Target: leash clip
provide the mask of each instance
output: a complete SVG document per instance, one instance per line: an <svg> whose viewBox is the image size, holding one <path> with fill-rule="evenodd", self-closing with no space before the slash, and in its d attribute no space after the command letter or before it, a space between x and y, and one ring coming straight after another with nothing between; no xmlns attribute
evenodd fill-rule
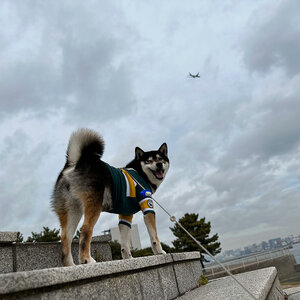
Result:
<svg viewBox="0 0 300 300"><path fill-rule="evenodd" d="M152 194L150 190L146 190L146 189L140 192L140 194L144 197L152 197Z"/></svg>
<svg viewBox="0 0 300 300"><path fill-rule="evenodd" d="M172 222L176 222L176 217L174 216L170 216L170 221Z"/></svg>

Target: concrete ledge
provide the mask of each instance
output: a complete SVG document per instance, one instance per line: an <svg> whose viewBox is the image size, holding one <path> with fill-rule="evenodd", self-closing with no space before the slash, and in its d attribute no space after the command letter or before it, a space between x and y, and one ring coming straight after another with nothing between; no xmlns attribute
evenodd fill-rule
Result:
<svg viewBox="0 0 300 300"><path fill-rule="evenodd" d="M179 261L188 260L199 259L199 252L195 251L197 252L191 252L175 253L171 254L174 261Z"/></svg>
<svg viewBox="0 0 300 300"><path fill-rule="evenodd" d="M0 273L4 273L24 271L37 270L48 268L61 267L61 242L52 242L38 243L0 243ZM94 259L98 261L108 261L112 260L112 256L111 249L109 244L110 236L101 236L93 238L91 245L91 254ZM75 264L78 264L78 254L79 244L77 239L72 242L72 253Z"/></svg>
<svg viewBox="0 0 300 300"><path fill-rule="evenodd" d="M0 232L0 243L11 243L16 242L17 238L17 232Z"/></svg>
<svg viewBox="0 0 300 300"><path fill-rule="evenodd" d="M105 262L88 265L81 265L72 267L45 269L41 270L4 274L0 275L0 298L11 299L33 297L47 299L87 298L92 299L137 299L173 299L192 288L197 287L197 283L202 272L199 252L193 252L179 255L173 254L145 257L127 260Z"/></svg>
<svg viewBox="0 0 300 300"><path fill-rule="evenodd" d="M177 253L171 254L174 262L175 262L174 266L174 270L177 281L178 286L179 294L183 294L184 293L188 290L190 290L198 286L198 284L199 278L201 274L199 276L199 266L194 264L192 261L196 259L199 260L199 252L186 252L184 253ZM184 261L186 263L182 264L181 263L179 263Z"/></svg>
<svg viewBox="0 0 300 300"><path fill-rule="evenodd" d="M288 295L288 299L291 300L299 300L300 298L300 286L296 287L290 288L284 290L284 292Z"/></svg>
<svg viewBox="0 0 300 300"><path fill-rule="evenodd" d="M272 267L235 275L236 277L258 300L284 299L283 293L278 278L276 268ZM178 298L181 300L206 299L204 300L224 300L241 299L239 300L251 299L249 295L230 277L222 277L224 278L213 280L206 285L189 292Z"/></svg>
<svg viewBox="0 0 300 300"><path fill-rule="evenodd" d="M110 242L111 240L111 235L109 234L104 235L96 236L92 237L92 242Z"/></svg>

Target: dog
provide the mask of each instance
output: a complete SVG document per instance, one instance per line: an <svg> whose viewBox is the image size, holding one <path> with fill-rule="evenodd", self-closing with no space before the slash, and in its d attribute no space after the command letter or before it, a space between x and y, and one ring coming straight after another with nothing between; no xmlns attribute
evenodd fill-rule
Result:
<svg viewBox="0 0 300 300"><path fill-rule="evenodd" d="M80 230L79 249L79 264L87 264L95 262L90 253L90 246L93 230L101 211L119 214L119 226L121 241L121 252L123 260L132 258L130 247L130 233L133 214L141 210L144 215L144 219L150 238L152 250L155 255L165 254L157 235L154 206L150 194L155 192L164 179L169 168L169 162L167 144L163 143L158 150L145 152L139 147L135 147L135 158L122 169L115 168L101 160L104 150L104 142L102 137L95 131L88 129L80 129L72 133L68 145L65 165L58 177L53 191L51 204L52 208L59 218L61 229L62 259L62 266L69 266L74 265L71 249L72 240L82 215L84 215L83 225Z"/></svg>

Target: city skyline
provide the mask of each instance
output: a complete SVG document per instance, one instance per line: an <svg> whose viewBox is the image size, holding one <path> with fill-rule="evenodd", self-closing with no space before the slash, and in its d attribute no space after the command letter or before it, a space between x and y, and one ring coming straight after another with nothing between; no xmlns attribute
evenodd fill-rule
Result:
<svg viewBox="0 0 300 300"><path fill-rule="evenodd" d="M234 249L229 249L221 252L219 256L224 258L233 257L238 257L255 253L263 251L276 249L289 246L295 243L300 243L300 234L295 236L294 235L290 235L282 238L282 237L274 237L268 240L264 241L257 242L253 244L244 246Z"/></svg>

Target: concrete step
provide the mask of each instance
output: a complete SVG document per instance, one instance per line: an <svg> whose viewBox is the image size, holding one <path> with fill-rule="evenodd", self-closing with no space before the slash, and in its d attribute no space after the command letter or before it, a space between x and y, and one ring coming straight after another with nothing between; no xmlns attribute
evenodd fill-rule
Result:
<svg viewBox="0 0 300 300"><path fill-rule="evenodd" d="M288 300L300 300L300 285L299 287L295 287L286 289L284 291L288 296Z"/></svg>
<svg viewBox="0 0 300 300"><path fill-rule="evenodd" d="M268 268L257 270L236 275L236 278L259 300L284 299L284 295L279 282L276 268L271 267ZM192 300L196 299L215 300L242 300L253 299L230 277L225 277L208 282L208 284L188 292L182 296L177 298L179 300Z"/></svg>
<svg viewBox="0 0 300 300"><path fill-rule="evenodd" d="M189 290L193 289L198 286L198 281L202 271L199 252L187 252L153 256L124 260L105 262L87 265L83 265L61 268L56 268L10 273L0 275L0 299L14 299L18 298L25 299L102 299L129 299L173 299Z"/></svg>

